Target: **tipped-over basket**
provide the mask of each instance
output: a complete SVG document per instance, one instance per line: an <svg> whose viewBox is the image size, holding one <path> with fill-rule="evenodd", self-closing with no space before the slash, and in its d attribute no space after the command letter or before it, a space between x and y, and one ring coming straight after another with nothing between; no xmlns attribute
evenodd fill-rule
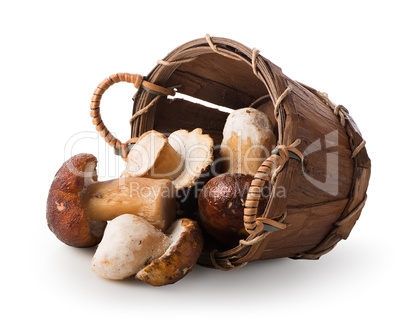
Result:
<svg viewBox="0 0 402 326"><path fill-rule="evenodd" d="M198 263L208 266L228 270L242 266L251 261L285 257L300 259L316 259L332 250L339 241L347 238L360 215L365 202L371 167L364 140L346 108L332 103L326 94L291 79L282 73L281 69L259 54L258 50L249 48L233 40L208 36L186 43L173 50L145 77L128 74L115 74L104 80L99 86L92 99L91 114L96 128L117 153L125 157L130 144L140 135L152 129L168 134L176 130L201 128L212 137L216 146L222 142L222 132L228 113L205 105L174 97L176 92L230 109L253 107L265 112L275 124L275 131L278 137L278 146L261 166L250 187L244 209L244 221L246 229L250 235L233 248L223 248L207 242ZM131 119L133 140L123 143L111 135L100 118L99 105L101 96L108 87L121 80L133 83L138 89L134 97L133 115ZM262 185L267 182L271 184L270 198L262 216L257 216L253 204L261 194Z"/></svg>

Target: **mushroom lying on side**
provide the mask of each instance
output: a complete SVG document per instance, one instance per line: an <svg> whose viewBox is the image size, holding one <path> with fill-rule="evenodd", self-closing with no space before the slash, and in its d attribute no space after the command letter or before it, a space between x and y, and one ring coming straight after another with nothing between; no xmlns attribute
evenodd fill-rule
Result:
<svg viewBox="0 0 402 326"><path fill-rule="evenodd" d="M201 253L203 246L203 241L202 232L196 221L187 218L183 218L175 221L168 229L167 234L171 242L170 246L164 254L159 258L153 261L136 274L136 278L154 286L160 286L174 283L181 279L193 269Z"/></svg>
<svg viewBox="0 0 402 326"><path fill-rule="evenodd" d="M163 255L170 245L170 240L163 232L152 225L147 221L141 217L129 214L124 214L109 222L103 238L98 247L92 260L92 271L104 278L114 280L122 280L134 275L148 263L153 260Z"/></svg>
<svg viewBox="0 0 402 326"><path fill-rule="evenodd" d="M55 175L48 194L46 215L49 228L60 240L68 245L76 247L90 247L98 244L102 238L107 221L125 213L136 214L149 220L152 224L161 229L166 229L174 219L176 213L174 188L170 180L164 179L134 178L136 177L115 179L98 183L96 171L97 159L92 154L78 154L66 161Z"/></svg>
<svg viewBox="0 0 402 326"><path fill-rule="evenodd" d="M132 276L154 286L160 286L175 283L189 273L195 265L201 253L203 242L201 231L196 222L188 219L178 219L169 228L166 235L143 219L134 215L126 214L116 218L108 224L103 238L97 249L92 261L92 271L103 278L115 280L122 280Z"/></svg>

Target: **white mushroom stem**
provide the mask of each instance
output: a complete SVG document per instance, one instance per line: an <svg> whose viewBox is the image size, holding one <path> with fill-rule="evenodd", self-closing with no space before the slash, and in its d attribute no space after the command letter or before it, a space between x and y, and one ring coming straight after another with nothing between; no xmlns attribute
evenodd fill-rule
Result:
<svg viewBox="0 0 402 326"><path fill-rule="evenodd" d="M86 190L82 193L82 202L86 210L88 219L92 220L105 221L110 220L122 214L134 214L147 219L153 225L161 229L166 229L174 219L176 211L175 196L175 190L171 181L166 179L157 179L145 178L127 177L101 182L93 183L87 186Z"/></svg>

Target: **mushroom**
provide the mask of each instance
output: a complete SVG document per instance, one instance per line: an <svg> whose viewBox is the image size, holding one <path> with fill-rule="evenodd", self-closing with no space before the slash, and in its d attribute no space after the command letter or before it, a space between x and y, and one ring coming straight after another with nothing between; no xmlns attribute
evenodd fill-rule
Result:
<svg viewBox="0 0 402 326"><path fill-rule="evenodd" d="M167 137L161 133L151 130L141 135L128 154L127 164L125 174L135 177L136 176L142 176L156 178L164 178L173 179L178 176L182 169L182 158L172 147L169 143Z"/></svg>
<svg viewBox="0 0 402 326"><path fill-rule="evenodd" d="M202 134L202 128L197 128L190 132L183 129L173 132L168 139L169 143L180 156L184 163L183 171L175 178L172 181L176 189L181 189L191 187L195 185L202 174L213 162L213 139L207 134Z"/></svg>
<svg viewBox="0 0 402 326"><path fill-rule="evenodd" d="M203 239L201 230L196 221L187 218L183 218L175 221L167 230L167 234L171 242L170 246L162 256L154 260L137 273L135 277L138 279L154 286L160 286L174 283L181 279L193 269L201 253L203 246Z"/></svg>
<svg viewBox="0 0 402 326"><path fill-rule="evenodd" d="M183 129L175 131L168 137L159 132L152 130L145 133L139 138L128 154L126 168L123 172L122 176L145 176L155 178L161 177L170 179L177 190L195 185L198 178L213 161L213 140L208 134L202 134L202 129L197 128L190 132Z"/></svg>
<svg viewBox="0 0 402 326"><path fill-rule="evenodd" d="M232 247L238 244L240 239L244 239L249 235L244 226L244 206L251 183L253 179L250 175L236 174L231 174L225 173L210 179L202 189L198 198L200 223L205 229L207 233L217 240L226 245ZM263 186L262 196L257 204L259 216L263 213L269 199L270 189L268 185Z"/></svg>
<svg viewBox="0 0 402 326"><path fill-rule="evenodd" d="M126 213L136 214L149 220L152 224L161 229L166 229L174 219L176 214L174 187L169 179L156 179L129 177L100 182L96 182L97 178L96 170L97 160L92 154L78 154L66 161L56 174L50 188L47 203L47 222L50 229L60 240L68 245L76 247L90 247L98 244L102 237L107 221Z"/></svg>
<svg viewBox="0 0 402 326"><path fill-rule="evenodd" d="M122 280L134 275L148 263L153 260L163 255L170 245L170 240L163 232L152 225L146 220L138 216L130 214L123 214L108 223L103 238L98 247L93 257L91 270L103 278L114 280Z"/></svg>
<svg viewBox="0 0 402 326"><path fill-rule="evenodd" d="M266 114L253 108L242 108L234 111L228 116L224 127L220 153L221 157L224 161L226 172L231 173L239 173L254 176L260 166L266 158L270 156L270 153L276 144L276 137L273 131L272 125Z"/></svg>
<svg viewBox="0 0 402 326"><path fill-rule="evenodd" d="M166 177L171 180L175 188L179 214L193 214L197 209L197 200L198 194L203 184L211 178L210 168L213 162L213 139L207 134L203 134L201 128L197 128L190 132L183 129L173 132L168 138L159 132L152 130L143 134L129 152L125 171L123 172L122 177L131 176Z"/></svg>

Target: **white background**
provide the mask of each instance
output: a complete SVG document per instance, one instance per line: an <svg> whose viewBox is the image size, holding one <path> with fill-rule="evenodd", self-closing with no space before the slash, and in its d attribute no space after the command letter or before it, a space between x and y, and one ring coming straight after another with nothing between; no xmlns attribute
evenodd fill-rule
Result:
<svg viewBox="0 0 402 326"><path fill-rule="evenodd" d="M247 324L284 325L351 325L370 322L385 325L400 325L401 277L400 143L402 52L400 44L402 28L400 1L139 1L37 1L3 1L0 6L1 49L0 53L1 161L1 297L0 324L15 325L30 322L63 325L143 323L188 324L213 321L225 325ZM47 192L55 172L68 157L79 152L89 152L98 156L101 180L119 176L121 165L101 140L97 139L89 115L90 98L97 84L112 73L121 72L147 74L173 48L193 39L203 37L206 33L235 40L260 50L261 54L279 66L291 78L328 93L332 100L348 108L364 135L373 166L368 200L361 217L347 241L343 241L331 252L317 261L295 261L288 259L251 263L244 268L228 272L197 267L184 279L173 285L157 288L136 281L114 282L102 280L89 270L93 249L73 249L59 242L47 228L45 214ZM103 100L102 113L106 125L123 141L129 139L133 89L131 85L121 84L108 90Z"/></svg>

